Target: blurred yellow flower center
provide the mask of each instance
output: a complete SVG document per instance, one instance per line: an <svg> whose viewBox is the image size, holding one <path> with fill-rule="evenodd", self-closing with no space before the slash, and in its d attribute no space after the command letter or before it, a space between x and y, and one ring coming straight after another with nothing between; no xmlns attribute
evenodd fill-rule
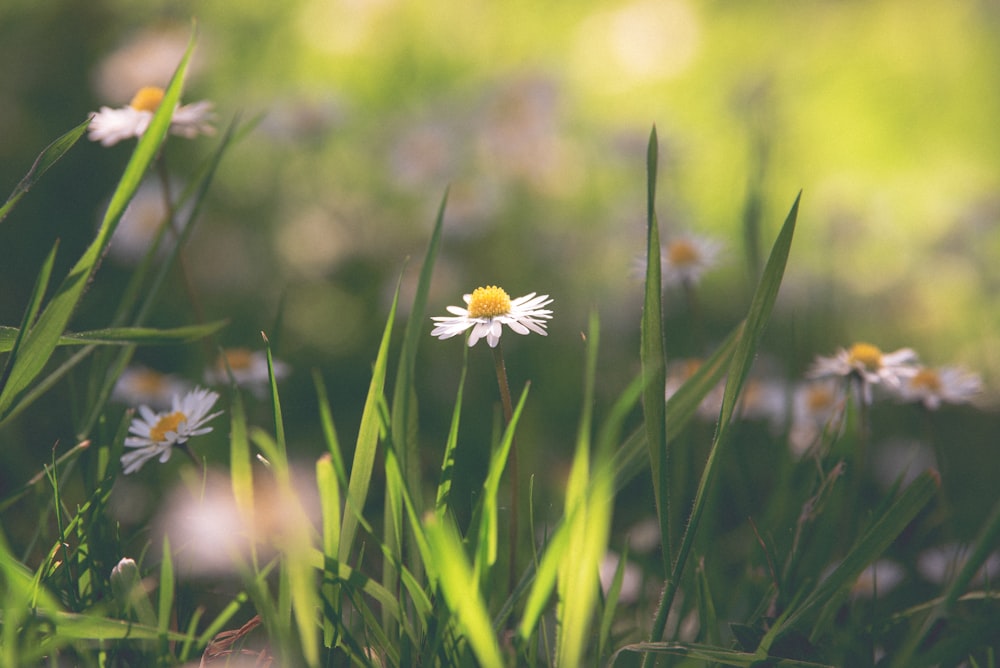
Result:
<svg viewBox="0 0 1000 668"><path fill-rule="evenodd" d="M882 366L882 353L880 349L872 344L864 343L856 343L848 350L848 357L850 364L859 363L870 369L876 369Z"/></svg>
<svg viewBox="0 0 1000 668"><path fill-rule="evenodd" d="M941 381L938 373L931 369L924 368L919 370L913 377L910 382L912 387L920 389L925 389L932 392L940 391L941 387Z"/></svg>
<svg viewBox="0 0 1000 668"><path fill-rule="evenodd" d="M478 287L471 295L468 311L471 318L492 317L508 314L511 308L511 301L509 295L502 289L496 286Z"/></svg>
<svg viewBox="0 0 1000 668"><path fill-rule="evenodd" d="M222 359L219 360L219 367L224 369L226 363L231 370L246 370L250 368L252 360L251 351L246 348L233 348L224 351L225 365Z"/></svg>
<svg viewBox="0 0 1000 668"><path fill-rule="evenodd" d="M814 414L824 412L834 405L835 397L834 393L827 387L818 386L820 387L810 387L806 395L806 405L809 411Z"/></svg>
<svg viewBox="0 0 1000 668"><path fill-rule="evenodd" d="M694 244L687 240L682 239L673 241L669 244L667 252L668 263L679 266L690 265L696 263L700 258L700 253Z"/></svg>
<svg viewBox="0 0 1000 668"><path fill-rule="evenodd" d="M165 389L166 383L163 375L155 371L145 369L134 372L132 379L133 386L136 393L146 393L150 394L157 393Z"/></svg>
<svg viewBox="0 0 1000 668"><path fill-rule="evenodd" d="M164 96L164 89L157 87L142 87L135 95L130 102L129 106L139 111L145 111L154 112L158 107Z"/></svg>
<svg viewBox="0 0 1000 668"><path fill-rule="evenodd" d="M156 424L150 430L150 440L156 442L161 442L166 440L166 434L170 432L176 432L179 425L187 420L187 416L182 411L178 411L161 417Z"/></svg>

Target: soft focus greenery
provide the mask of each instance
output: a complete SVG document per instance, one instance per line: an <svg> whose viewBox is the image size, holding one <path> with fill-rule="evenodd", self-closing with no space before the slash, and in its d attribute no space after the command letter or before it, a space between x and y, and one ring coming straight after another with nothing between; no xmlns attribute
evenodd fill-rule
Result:
<svg viewBox="0 0 1000 668"><path fill-rule="evenodd" d="M0 191L19 195L0 221L0 442L2 658L39 659L61 650L81 661L195 661L212 637L260 613L271 649L292 661L347 661L363 664L369 646L390 664L602 661L747 666L768 656L866 666L888 645L895 661L994 663L998 613L991 587L959 569L932 583L918 566L919 556L944 545L968 545L974 567L992 557L997 543L995 381L1000 375L1000 254L999 9L990 2L612 2L526 3L301 0L233 3L8 2L0 8ZM975 404L928 412L886 401L848 416L844 433L826 435L824 458L798 458L788 448L788 426L738 416L737 393L759 376L797 383L814 358L856 341L916 349L929 364L961 364L983 375L986 388ZM262 392L224 393L224 416L193 447L209 468L197 471L181 454L126 477L117 464L131 406L108 400L113 381L131 361L201 384L221 345L263 349L291 370ZM505 540L509 499L491 487L503 469L504 424L487 347L431 339L429 318L487 283L554 297L548 337L502 337L515 403L531 381L515 427L523 491L519 586L508 599L506 557L486 557L488 540ZM163 511L185 487L210 497L216 470L226 470L241 513L271 493L288 526L236 573L198 578L160 535ZM108 149L79 136L89 112L124 105L141 85L168 85L194 32L198 35L185 82L170 90L186 103L211 99L217 113L215 137L161 139L165 126ZM123 205L159 174L169 174L185 236L183 252L129 260L103 250ZM664 242L684 231L714 237L725 245L720 262L692 291L663 286L649 268L652 231ZM599 594L592 570L606 548L628 555L641 574L639 599L615 606L615 589ZM903 584L883 597L864 598L855 582L880 555L903 564ZM669 363L711 358L670 403L660 401ZM698 401L722 377L729 377L721 416L696 414ZM651 549L629 546L652 523L664 534ZM129 565L111 575L122 557L136 559L143 588ZM861 466L842 480L839 461ZM483 600L462 595L478 583Z"/></svg>

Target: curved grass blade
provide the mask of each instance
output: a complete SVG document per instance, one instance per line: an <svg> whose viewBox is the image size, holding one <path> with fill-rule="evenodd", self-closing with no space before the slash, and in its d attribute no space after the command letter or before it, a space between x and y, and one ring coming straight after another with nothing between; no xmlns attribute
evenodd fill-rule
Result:
<svg viewBox="0 0 1000 668"><path fill-rule="evenodd" d="M658 150L657 135L655 125L650 134L647 150L647 248L644 301L641 325L641 342L640 357L644 388L642 401L646 441L651 470L657 513L664 542L663 550L664 568L668 570L672 556L669 502L669 475L665 401L666 379L666 362L662 316L661 253L657 218L655 208Z"/></svg>
<svg viewBox="0 0 1000 668"><path fill-rule="evenodd" d="M3 371L0 375L0 390L5 386L11 369L19 354L19 350L26 334L35 320L50 279L58 244L57 241L43 263L29 299L29 303L21 322L20 328L0 327L0 352L8 351L12 352L5 363Z"/></svg>
<svg viewBox="0 0 1000 668"><path fill-rule="evenodd" d="M39 181L46 171L67 153L86 131L90 123L89 116L85 121L62 135L47 146L39 155L28 172L17 185L0 210L0 223L4 220L23 195L27 193L33 185Z"/></svg>
<svg viewBox="0 0 1000 668"><path fill-rule="evenodd" d="M215 334L229 323L225 319L200 325L196 325L165 329L133 327L110 328L63 334L57 340L57 346L80 346L96 344L111 345L165 345L189 343ZM23 329L0 325L0 353L13 350Z"/></svg>
<svg viewBox="0 0 1000 668"><path fill-rule="evenodd" d="M800 194L796 198L776 240L754 295L749 312L730 364L729 376L726 384L717 432L700 479L691 513L654 620L651 640L656 641L662 638L669 610L676 593L715 478L717 467L727 442L737 401L773 307L782 280L794 233ZM647 655L645 664L649 666L651 655Z"/></svg>

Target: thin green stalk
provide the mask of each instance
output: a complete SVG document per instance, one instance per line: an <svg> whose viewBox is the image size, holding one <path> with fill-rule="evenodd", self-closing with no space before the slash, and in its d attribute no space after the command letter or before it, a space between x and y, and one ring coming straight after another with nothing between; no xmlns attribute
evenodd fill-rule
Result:
<svg viewBox="0 0 1000 668"><path fill-rule="evenodd" d="M508 467L510 475L511 489L510 533L509 548L509 566L508 593L513 592L516 581L516 567L518 546L519 512L519 483L516 439L513 438L508 458ZM501 344L498 342L497 346L492 348L493 356L503 408L505 422L509 427L513 414L512 404Z"/></svg>

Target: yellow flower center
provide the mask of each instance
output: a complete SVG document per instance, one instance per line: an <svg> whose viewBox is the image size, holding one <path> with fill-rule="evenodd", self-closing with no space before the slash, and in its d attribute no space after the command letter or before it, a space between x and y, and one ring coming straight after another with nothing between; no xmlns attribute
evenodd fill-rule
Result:
<svg viewBox="0 0 1000 668"><path fill-rule="evenodd" d="M492 317L508 314L511 308L511 301L509 295L502 289L496 286L478 287L471 295L468 311L471 318Z"/></svg>
<svg viewBox="0 0 1000 668"><path fill-rule="evenodd" d="M164 89L157 87L148 86L140 89L130 101L129 106L138 111L145 111L154 112L158 107L164 96Z"/></svg>
<svg viewBox="0 0 1000 668"><path fill-rule="evenodd" d="M165 377L161 374L155 371L147 369L135 371L132 377L135 393L155 394L164 390L166 386Z"/></svg>
<svg viewBox="0 0 1000 668"><path fill-rule="evenodd" d="M179 425L187 420L187 416L182 411L178 411L161 417L156 424L150 430L150 440L156 442L161 442L166 440L166 434L170 432L176 432Z"/></svg>
<svg viewBox="0 0 1000 668"><path fill-rule="evenodd" d="M882 353L879 348L871 344L861 342L853 344L848 352L848 357L850 364L859 363L869 369L877 369L881 367L882 363Z"/></svg>
<svg viewBox="0 0 1000 668"><path fill-rule="evenodd" d="M250 369L252 360L251 350L247 348L232 348L224 351L225 362L229 367L233 371ZM218 365L220 369L224 369L225 365L220 358Z"/></svg>
<svg viewBox="0 0 1000 668"><path fill-rule="evenodd" d="M815 414L823 412L829 409L835 403L835 395L828 387L822 386L813 386L808 389L806 396L806 406L810 413Z"/></svg>
<svg viewBox="0 0 1000 668"><path fill-rule="evenodd" d="M698 262L700 258L700 253L696 246L688 240L680 239L670 243L667 250L667 259L670 264L677 266L684 266L694 264Z"/></svg>
<svg viewBox="0 0 1000 668"><path fill-rule="evenodd" d="M931 392L938 392L941 388L941 380L939 374L932 369L922 368L914 375L910 381L911 386L916 389L924 389Z"/></svg>

